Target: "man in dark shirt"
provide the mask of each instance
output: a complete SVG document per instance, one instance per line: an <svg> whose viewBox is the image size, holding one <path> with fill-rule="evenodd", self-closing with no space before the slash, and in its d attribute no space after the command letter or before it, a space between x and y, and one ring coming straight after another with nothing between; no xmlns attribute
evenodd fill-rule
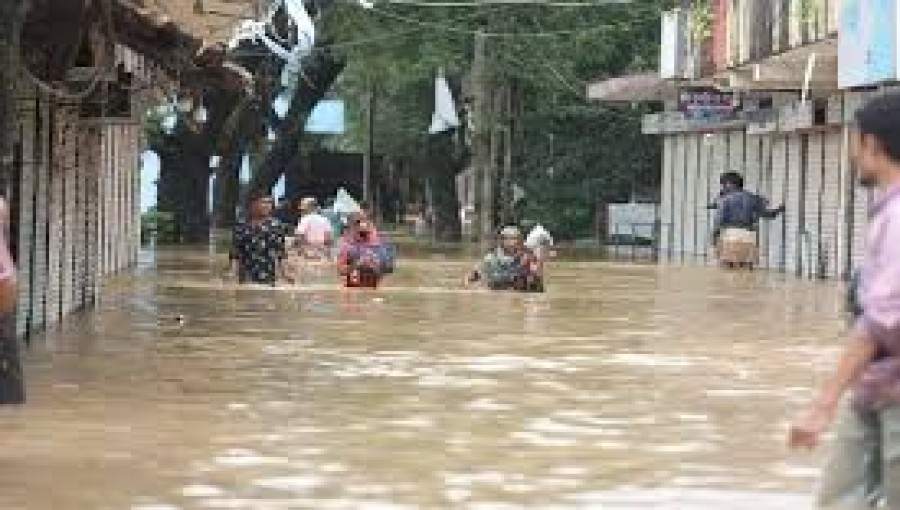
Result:
<svg viewBox="0 0 900 510"><path fill-rule="evenodd" d="M743 178L738 173L728 172L721 177L722 191L714 207L716 211L712 240L718 251L719 258L726 267L741 267L752 268L756 261L756 230L761 219L774 219L785 210L783 205L773 210L768 210L768 201L759 195L745 190Z"/></svg>
<svg viewBox="0 0 900 510"><path fill-rule="evenodd" d="M233 270L236 270L240 283L250 283L274 285L283 274L282 262L286 256L284 234L284 228L277 219L272 217L273 203L272 199L265 195L259 194L251 197L248 219L237 224L234 230L233 245L230 256Z"/></svg>

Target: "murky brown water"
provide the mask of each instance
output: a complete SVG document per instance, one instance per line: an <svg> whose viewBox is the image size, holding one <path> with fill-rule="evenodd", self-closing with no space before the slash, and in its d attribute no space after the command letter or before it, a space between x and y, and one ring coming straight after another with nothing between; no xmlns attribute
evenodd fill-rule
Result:
<svg viewBox="0 0 900 510"><path fill-rule="evenodd" d="M779 276L725 274L705 269L663 269L599 263L561 263L553 268L547 295L512 295L458 290L465 264L437 259L404 261L398 274L378 293L347 293L325 284L298 291L239 289L217 282L203 254L170 254L109 286L99 312L73 321L35 345L27 358L31 402L25 408L0 410L0 509L17 509L437 509L590 508L613 509L795 509L808 507L806 495L815 481L817 458L793 454L783 447L784 430L793 406L807 399L816 374L835 355L842 327L836 285L786 281ZM185 315L183 327L173 317Z"/></svg>

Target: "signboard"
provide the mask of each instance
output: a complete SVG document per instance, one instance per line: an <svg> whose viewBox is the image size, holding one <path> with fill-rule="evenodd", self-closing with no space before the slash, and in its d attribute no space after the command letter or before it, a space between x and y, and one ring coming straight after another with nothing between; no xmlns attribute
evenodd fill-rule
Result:
<svg viewBox="0 0 900 510"><path fill-rule="evenodd" d="M345 131L345 113L344 102L340 100L322 100L316 106L309 116L305 129L306 133L317 134L343 134Z"/></svg>
<svg viewBox="0 0 900 510"><path fill-rule="evenodd" d="M838 82L841 89L874 85L893 80L898 77L898 11L896 0L843 0L838 37Z"/></svg>
<svg viewBox="0 0 900 510"><path fill-rule="evenodd" d="M782 132L789 132L809 129L814 126L814 110L811 102L802 103L798 102L787 105L781 109L779 126Z"/></svg>
<svg viewBox="0 0 900 510"><path fill-rule="evenodd" d="M733 94L721 92L714 89L684 89L679 94L679 109L687 119L702 119L715 120L733 117L737 109L737 99Z"/></svg>

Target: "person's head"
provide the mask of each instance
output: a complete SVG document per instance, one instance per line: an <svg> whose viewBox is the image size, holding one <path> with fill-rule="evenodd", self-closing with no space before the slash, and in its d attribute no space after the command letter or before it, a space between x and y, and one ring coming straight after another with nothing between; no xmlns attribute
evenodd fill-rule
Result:
<svg viewBox="0 0 900 510"><path fill-rule="evenodd" d="M519 249L523 242L522 234L518 227L512 226L506 226L500 230L498 237L499 239L499 246L506 252L513 252Z"/></svg>
<svg viewBox="0 0 900 510"><path fill-rule="evenodd" d="M721 175L720 180L720 184L723 190L727 192L735 191L743 189L744 185L744 180L742 176L736 172L726 172Z"/></svg>
<svg viewBox="0 0 900 510"><path fill-rule="evenodd" d="M258 192L250 195L249 204L249 214L252 219L260 219L270 217L274 208L274 203L272 197L266 193Z"/></svg>
<svg viewBox="0 0 900 510"><path fill-rule="evenodd" d="M900 179L900 93L892 92L872 99L856 113L852 139L852 156L857 168L859 183L865 187L882 187Z"/></svg>
<svg viewBox="0 0 900 510"><path fill-rule="evenodd" d="M318 203L316 199L312 197L304 197L300 202L299 208L301 213L305 215L313 213L318 210Z"/></svg>
<svg viewBox="0 0 900 510"><path fill-rule="evenodd" d="M367 216L362 212L355 212L348 215L346 231L352 238L357 239L366 240L372 232L372 226Z"/></svg>

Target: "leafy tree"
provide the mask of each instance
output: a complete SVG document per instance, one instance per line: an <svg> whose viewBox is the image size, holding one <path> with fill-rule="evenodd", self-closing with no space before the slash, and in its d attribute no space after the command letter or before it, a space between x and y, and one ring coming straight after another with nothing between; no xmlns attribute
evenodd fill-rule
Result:
<svg viewBox="0 0 900 510"><path fill-rule="evenodd" d="M658 52L659 13L666 3L656 0L637 0L631 4L569 8L545 6L497 5L467 8L406 6L375 7L372 11L345 4L330 11L324 24L332 40L348 55L348 65L337 84L336 92L349 100L350 130L341 147L363 151L366 142L365 109L367 94L374 91L377 96L375 150L406 170L418 183L434 178L434 138L425 134L432 110L434 75L441 68L456 82L464 81L471 68L474 34L479 31L486 33L492 87L512 87L520 104L512 118L499 120L514 124L514 181L526 191L527 199L517 213L543 222L564 238L589 235L597 203L626 200L635 196L652 198L659 172L659 146L640 135L640 119L647 108L628 105L623 107L589 103L585 98L586 82L654 68ZM447 145L438 139L436 146Z"/></svg>

